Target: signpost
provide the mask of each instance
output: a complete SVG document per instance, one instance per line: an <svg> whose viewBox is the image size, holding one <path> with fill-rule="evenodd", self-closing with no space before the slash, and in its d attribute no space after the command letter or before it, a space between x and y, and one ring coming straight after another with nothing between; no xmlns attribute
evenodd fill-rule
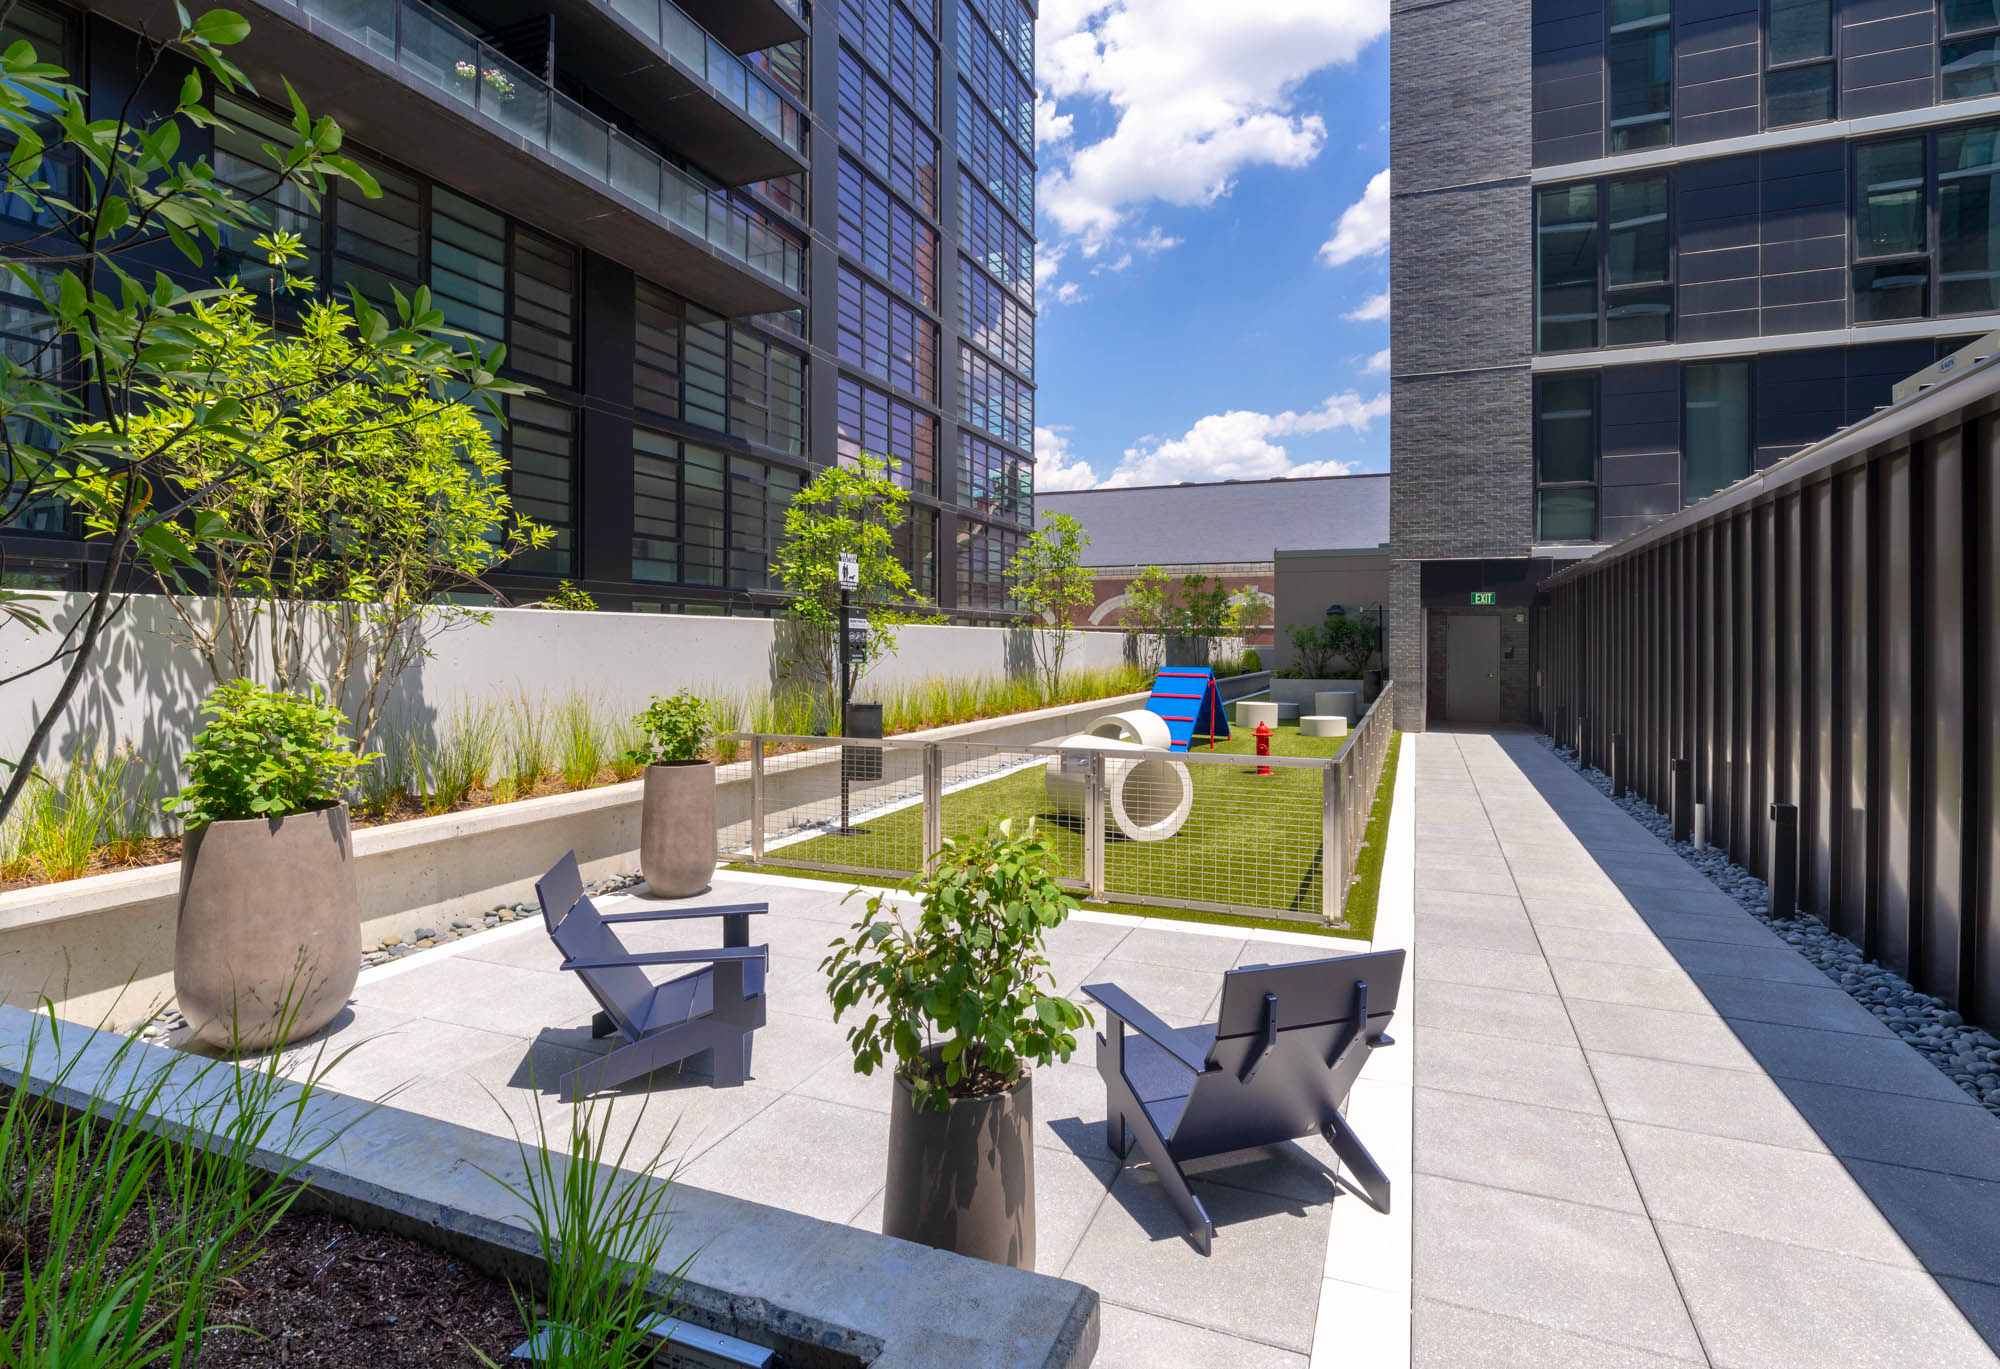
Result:
<svg viewBox="0 0 2000 1369"><path fill-rule="evenodd" d="M840 553L836 559L840 600L837 650L840 681L840 716L842 736L849 735L852 725L850 701L855 665L866 659L869 626L866 620L851 617L850 593L860 588L859 556L852 553ZM840 812L838 833L845 835L856 832L849 822L851 772L854 768L850 749L843 745L840 768ZM879 766L879 752L875 759Z"/></svg>

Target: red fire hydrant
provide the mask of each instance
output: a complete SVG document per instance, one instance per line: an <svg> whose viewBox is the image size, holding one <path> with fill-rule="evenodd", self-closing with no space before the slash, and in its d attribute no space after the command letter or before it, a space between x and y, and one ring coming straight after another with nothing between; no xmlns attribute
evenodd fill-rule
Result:
<svg viewBox="0 0 2000 1369"><path fill-rule="evenodd" d="M1260 721L1255 731L1256 747L1256 754L1261 757L1269 757L1271 733L1268 724ZM1256 772L1261 776L1269 776L1273 771L1268 765L1261 765Z"/></svg>

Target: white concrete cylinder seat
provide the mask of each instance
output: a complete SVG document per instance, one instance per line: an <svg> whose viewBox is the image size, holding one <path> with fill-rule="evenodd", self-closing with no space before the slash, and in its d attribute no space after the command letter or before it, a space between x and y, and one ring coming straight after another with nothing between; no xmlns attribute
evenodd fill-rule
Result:
<svg viewBox="0 0 2000 1369"><path fill-rule="evenodd" d="M1120 758L1115 753L1148 750L1134 743L1086 733L1071 736L1058 744L1066 751L1098 750L1107 753L1104 762L1107 818L1120 834L1135 842L1157 842L1176 836L1192 810L1192 787L1186 764L1156 756ZM1084 817L1086 776L1064 768L1062 756L1051 757L1045 767L1045 792L1052 810L1079 821Z"/></svg>
<svg viewBox="0 0 2000 1369"><path fill-rule="evenodd" d="M1338 715L1308 715L1300 718L1300 732L1301 736L1344 738L1349 732L1348 718Z"/></svg>
<svg viewBox="0 0 2000 1369"><path fill-rule="evenodd" d="M1274 701L1245 699L1236 703L1236 725L1253 730L1261 722L1275 730L1280 724L1280 705Z"/></svg>

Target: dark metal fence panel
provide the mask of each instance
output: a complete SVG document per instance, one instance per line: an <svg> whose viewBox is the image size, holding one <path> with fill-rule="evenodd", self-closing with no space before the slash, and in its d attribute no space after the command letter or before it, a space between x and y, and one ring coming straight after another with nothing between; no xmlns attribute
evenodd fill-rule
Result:
<svg viewBox="0 0 2000 1369"><path fill-rule="evenodd" d="M1664 811L1671 806L1675 761L1684 760L1712 842L1767 880L1776 856L1769 828L1772 803L1798 806L1798 904L1913 981L1985 1024L2000 1024L2000 365L1957 411L1923 398L1890 410L1914 415L1902 430L1878 423L1869 442L1837 437L1553 578L1545 588L1533 636L1544 726L1607 767L1615 733L1627 786Z"/></svg>

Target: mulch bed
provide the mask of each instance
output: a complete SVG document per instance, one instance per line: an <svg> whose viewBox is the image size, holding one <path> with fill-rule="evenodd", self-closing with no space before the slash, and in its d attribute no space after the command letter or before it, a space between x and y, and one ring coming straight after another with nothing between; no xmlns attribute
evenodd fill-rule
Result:
<svg viewBox="0 0 2000 1369"><path fill-rule="evenodd" d="M293 1213L272 1229L261 1254L212 1305L211 1321L212 1329L194 1369L262 1369L266 1366L312 1366L316 1369L390 1369L398 1365L472 1369L485 1363L474 1350L501 1364L524 1337L521 1318L508 1287L442 1252L410 1238L360 1229L328 1215Z"/></svg>

